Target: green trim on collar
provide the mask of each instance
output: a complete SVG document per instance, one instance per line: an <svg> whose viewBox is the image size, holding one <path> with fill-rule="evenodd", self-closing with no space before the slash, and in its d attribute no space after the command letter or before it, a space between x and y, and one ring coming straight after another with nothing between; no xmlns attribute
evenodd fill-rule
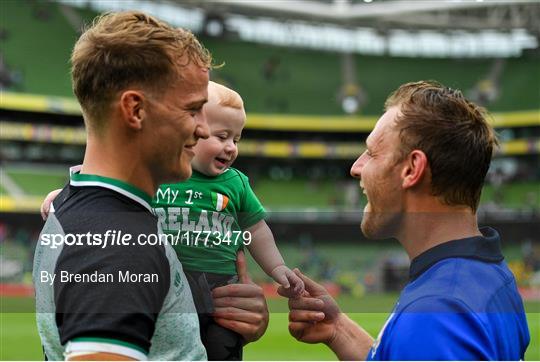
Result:
<svg viewBox="0 0 540 362"><path fill-rule="evenodd" d="M120 192L127 193L130 197L129 193L137 199L140 199L149 205L150 205L152 201L152 197L148 194L140 189L132 185L122 181L115 179L107 177L97 175L87 174L82 174L77 172L70 175L71 181L70 183L74 186L90 186L98 184L104 184L103 186L107 187L107 185L112 186Z"/></svg>

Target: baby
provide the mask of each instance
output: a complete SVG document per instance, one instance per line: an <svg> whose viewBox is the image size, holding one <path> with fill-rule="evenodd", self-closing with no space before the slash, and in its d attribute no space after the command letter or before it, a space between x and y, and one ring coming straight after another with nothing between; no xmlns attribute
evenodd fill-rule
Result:
<svg viewBox="0 0 540 362"><path fill-rule="evenodd" d="M300 295L304 288L303 282L287 267L276 245L271 231L264 220L265 210L252 190L246 175L231 166L238 156L238 145L246 120L242 98L235 91L211 81L208 88L208 102L203 109L208 122L210 134L209 139L200 139L194 148L194 157L192 161L193 175L187 182L161 185L155 197L153 206L165 233L175 235L178 242L173 245L181 262L190 285L201 325L201 336L210 360L241 359L242 342L239 335L216 324L210 314L213 309L211 290L220 286L237 282L235 259L238 251L246 246L255 260L269 276L296 295Z"/></svg>

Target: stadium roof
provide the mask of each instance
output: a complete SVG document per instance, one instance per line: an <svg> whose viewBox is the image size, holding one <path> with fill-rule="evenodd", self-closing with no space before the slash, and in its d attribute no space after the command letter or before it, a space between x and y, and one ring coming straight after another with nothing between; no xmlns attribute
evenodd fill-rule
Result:
<svg viewBox="0 0 540 362"><path fill-rule="evenodd" d="M247 15L261 15L329 22L360 26L376 26L381 29L390 26L418 27L455 29L457 27L464 29L484 29L488 28L507 29L513 29L518 28L527 29L536 35L540 36L540 2L534 1L466 0L440 1L421 1L399 0L388 1L376 0L353 1L345 0L324 1L296 0L287 1L279 0L252 1L240 0L209 0L205 1L183 0L180 4L194 6L211 11L230 11Z"/></svg>
<svg viewBox="0 0 540 362"><path fill-rule="evenodd" d="M207 11L220 12L225 11L257 16L270 16L328 22L358 26L375 26L381 30L390 27L406 27L437 29L487 29L491 28L502 29L526 29L540 37L540 2L517 0L510 1L490 0L413 1L407 0L352 0L317 1L309 0L271 0L257 1L235 0L209 0L203 1L183 0L173 2L205 9Z"/></svg>
<svg viewBox="0 0 540 362"><path fill-rule="evenodd" d="M484 58L520 57L524 51L538 49L540 41L540 1L452 0L447 1L369 0L360 1L342 0L327 1L269 0L125 0L116 2L97 0L56 0L72 6L89 6L99 12L138 9L148 12L172 24L217 37L225 35L245 41L284 46L299 47L348 53L413 57Z"/></svg>

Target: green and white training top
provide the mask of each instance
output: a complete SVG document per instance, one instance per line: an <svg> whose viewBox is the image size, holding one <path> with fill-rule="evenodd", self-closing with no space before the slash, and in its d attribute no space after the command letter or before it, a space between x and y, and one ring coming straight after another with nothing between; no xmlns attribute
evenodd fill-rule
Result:
<svg viewBox="0 0 540 362"><path fill-rule="evenodd" d="M181 266L172 247L166 243L150 244L149 235L158 236L161 232L150 206L151 198L146 193L118 180L92 175L73 173L70 182L54 200L49 217L43 229L35 252L33 275L36 296L37 326L46 358L50 360L63 360L66 352L72 354L80 352L105 352L122 354L135 359L168 360L203 360L208 357L200 339L198 319L189 286ZM53 235L65 238L62 245L53 244Z"/></svg>

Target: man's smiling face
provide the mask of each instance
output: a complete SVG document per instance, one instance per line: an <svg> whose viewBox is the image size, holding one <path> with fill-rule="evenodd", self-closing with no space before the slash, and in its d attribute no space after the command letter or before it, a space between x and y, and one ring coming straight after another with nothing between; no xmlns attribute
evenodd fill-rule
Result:
<svg viewBox="0 0 540 362"><path fill-rule="evenodd" d="M399 152L400 138L394 124L399 111L399 107L392 107L383 114L370 134L366 142L367 149L355 162L351 168L351 175L360 180L360 186L367 197L367 203L365 207L361 225L365 237L378 239L391 237L395 235L395 230L399 227L403 210L402 190L401 186Z"/></svg>

